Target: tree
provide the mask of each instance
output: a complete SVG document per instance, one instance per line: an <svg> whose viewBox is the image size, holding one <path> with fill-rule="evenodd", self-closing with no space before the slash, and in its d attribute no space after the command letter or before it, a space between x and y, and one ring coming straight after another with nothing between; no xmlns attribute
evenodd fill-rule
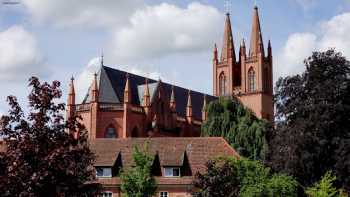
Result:
<svg viewBox="0 0 350 197"><path fill-rule="evenodd" d="M279 121L276 126L276 130L270 134L268 139L269 143L270 151L268 159L270 165L274 170L286 173L294 176L303 186L308 186L320 179L320 176L330 170L334 171L341 185L348 191L350 191L350 129L349 125L350 119L350 63L341 54L331 50L324 52L314 52L311 57L305 60L306 70L302 75L297 75L279 79L275 89L276 116Z"/></svg>
<svg viewBox="0 0 350 197"><path fill-rule="evenodd" d="M148 154L148 146L146 143L142 152L137 146L134 147L133 154L133 159L136 165L131 168L122 172L120 177L122 181L121 190L125 193L127 197L146 197L154 195L156 191L157 187L156 181L152 175L152 171L153 157Z"/></svg>
<svg viewBox="0 0 350 197"><path fill-rule="evenodd" d="M225 196L234 197L296 197L298 185L294 178L283 174L272 174L269 168L266 168L261 162L245 159L225 158L222 158L215 160L207 162L207 172L203 174L197 173L194 184L199 190L198 195L201 197L207 197L212 196L223 197Z"/></svg>
<svg viewBox="0 0 350 197"><path fill-rule="evenodd" d="M306 193L309 197L346 197L347 195L340 190L338 190L334 187L333 183L336 179L336 176L333 176L329 170L322 178L320 181L321 182L316 183L311 187L307 188Z"/></svg>
<svg viewBox="0 0 350 197"><path fill-rule="evenodd" d="M208 119L203 123L202 130L202 136L220 136L225 138L232 147L239 151L240 155L252 159L263 159L267 150L266 133L271 127L265 120L261 120L255 117L251 111L246 108L238 101L233 98L232 99L220 98L219 100L211 102L208 106L206 110L208 113Z"/></svg>
<svg viewBox="0 0 350 197"><path fill-rule="evenodd" d="M5 137L6 146L6 151L0 154L0 192L2 196L56 196L61 193L71 196L92 195L99 193L100 185L94 182L94 170L93 165L94 159L94 155L90 150L87 143L87 136L82 130L82 125L78 123L78 118L74 117L65 122L62 115L65 107L62 103L57 104L57 100L61 97L60 83L55 80L52 84L42 83L35 76L29 79L29 85L31 89L29 96L29 115L25 116L24 112L17 101L16 97L10 95L7 99L10 107L9 114L1 117L0 126L0 136ZM73 134L66 132L67 130L76 131L80 136L78 139L74 138Z"/></svg>

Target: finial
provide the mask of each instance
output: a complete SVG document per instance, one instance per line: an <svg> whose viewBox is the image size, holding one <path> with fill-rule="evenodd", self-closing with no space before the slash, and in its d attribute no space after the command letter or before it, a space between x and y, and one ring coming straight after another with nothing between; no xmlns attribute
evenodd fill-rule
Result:
<svg viewBox="0 0 350 197"><path fill-rule="evenodd" d="M230 0L225 0L225 4L224 5L227 17L228 16L230 15L230 10L231 4Z"/></svg>
<svg viewBox="0 0 350 197"><path fill-rule="evenodd" d="M254 0L254 9L258 9L257 2L257 0Z"/></svg>
<svg viewBox="0 0 350 197"><path fill-rule="evenodd" d="M101 66L104 66L104 55L102 50L101 55Z"/></svg>
<svg viewBox="0 0 350 197"><path fill-rule="evenodd" d="M241 41L241 46L244 47L245 45L245 41L244 37Z"/></svg>
<svg viewBox="0 0 350 197"><path fill-rule="evenodd" d="M74 76L72 74L71 79L72 83L74 80Z"/></svg>

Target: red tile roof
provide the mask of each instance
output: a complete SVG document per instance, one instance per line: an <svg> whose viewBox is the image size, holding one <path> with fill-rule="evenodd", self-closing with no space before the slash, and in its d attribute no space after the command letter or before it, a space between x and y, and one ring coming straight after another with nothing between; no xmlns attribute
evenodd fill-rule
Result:
<svg viewBox="0 0 350 197"><path fill-rule="evenodd" d="M197 137L193 138L173 137L163 137L159 138L136 138L114 139L97 139L90 142L90 146L97 156L95 166L113 166L119 154L121 155L122 162L122 166L127 168L133 165L132 153L134 145L142 148L145 143L149 141L149 150L150 154L154 155L158 154L161 166L181 166L184 158L185 153L186 153L192 173L201 172L206 169L205 165L208 160L221 156L232 156L239 157L238 153L221 137Z"/></svg>

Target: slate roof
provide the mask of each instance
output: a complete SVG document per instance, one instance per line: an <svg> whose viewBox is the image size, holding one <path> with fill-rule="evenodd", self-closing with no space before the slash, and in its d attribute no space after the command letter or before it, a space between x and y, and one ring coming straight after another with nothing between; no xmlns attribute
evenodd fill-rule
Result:
<svg viewBox="0 0 350 197"><path fill-rule="evenodd" d="M131 138L109 139L97 139L90 142L90 147L97 156L95 166L108 166L112 167L115 163L119 155L121 157L121 161L123 167L127 168L133 165L132 152L134 146L143 147L145 143L149 142L148 147L149 153L154 156L158 154L160 163L160 166L182 166L185 153L193 175L197 172L202 172L206 169L205 165L208 160L213 159L219 156L234 156L239 157L238 153L221 137L196 137L192 138L178 137L161 137L159 138Z"/></svg>
<svg viewBox="0 0 350 197"><path fill-rule="evenodd" d="M99 102L106 103L122 103L124 98L124 91L126 80L127 72L105 66L101 66L101 68L98 73L97 79L97 83L99 90ZM132 99L132 104L139 105L142 103L143 94L145 81L145 77L129 73L129 80L131 89ZM174 89L176 102L176 108L177 114L184 117L186 114L186 109L188 93L188 89L177 86L174 85ZM193 115L195 119L201 119L202 115L202 111L204 96L206 94L191 90L192 103L192 107ZM153 95L156 91L158 87L159 81L148 79L150 94L152 100ZM166 95L170 98L172 84L162 82L162 88ZM84 99L82 103L89 103L91 99L89 90ZM206 98L208 103L218 98L207 94Z"/></svg>

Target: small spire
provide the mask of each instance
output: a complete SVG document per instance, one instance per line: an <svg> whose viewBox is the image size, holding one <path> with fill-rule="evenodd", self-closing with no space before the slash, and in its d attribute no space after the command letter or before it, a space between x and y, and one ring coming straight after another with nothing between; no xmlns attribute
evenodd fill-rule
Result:
<svg viewBox="0 0 350 197"><path fill-rule="evenodd" d="M129 79L129 73L127 73L126 76L126 80L124 92L124 103L130 103L131 101L131 91Z"/></svg>
<svg viewBox="0 0 350 197"><path fill-rule="evenodd" d="M188 98L186 110L186 117L187 117L189 122L191 122L192 118L192 101L191 94L191 90L189 90L188 93Z"/></svg>
<svg viewBox="0 0 350 197"><path fill-rule="evenodd" d="M150 96L148 82L148 78L145 78L145 86L143 98L143 106L145 107L149 107L150 105Z"/></svg>
<svg viewBox="0 0 350 197"><path fill-rule="evenodd" d="M172 89L171 93L170 102L170 107L172 111L175 111L176 110L176 106L175 93L174 86L172 86L172 88L170 89Z"/></svg>
<svg viewBox="0 0 350 197"><path fill-rule="evenodd" d="M74 81L74 77L72 76L70 80L69 88L69 92L67 105L75 105L75 94Z"/></svg>
<svg viewBox="0 0 350 197"><path fill-rule="evenodd" d="M268 42L268 56L271 57L272 57L272 47L270 39Z"/></svg>
<svg viewBox="0 0 350 197"><path fill-rule="evenodd" d="M207 104L207 99L205 94L203 100L202 115L202 119L204 122L207 118L207 110L206 112Z"/></svg>
<svg viewBox="0 0 350 197"><path fill-rule="evenodd" d="M92 102L98 102L98 93L99 95L98 90L97 78L97 74L95 71L94 75L92 87Z"/></svg>
<svg viewBox="0 0 350 197"><path fill-rule="evenodd" d="M104 55L102 50L101 57L101 66L104 66Z"/></svg>

